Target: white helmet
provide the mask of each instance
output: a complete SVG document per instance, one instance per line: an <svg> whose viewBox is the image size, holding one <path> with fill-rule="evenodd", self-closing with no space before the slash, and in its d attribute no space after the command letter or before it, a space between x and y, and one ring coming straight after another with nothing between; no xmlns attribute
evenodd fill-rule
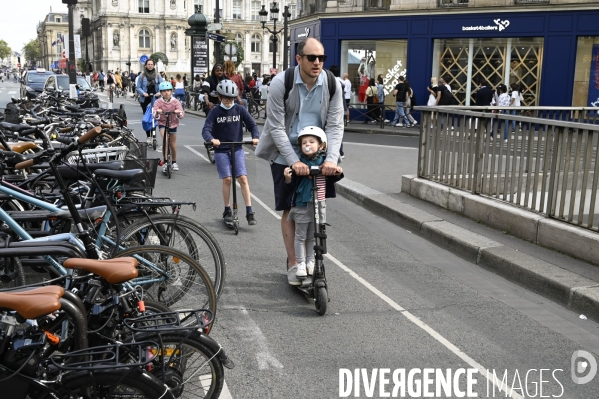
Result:
<svg viewBox="0 0 599 399"><path fill-rule="evenodd" d="M324 147L326 150L327 142L327 138L325 133L321 128L314 126L305 126L299 133L297 138L298 142L298 146L301 146L301 139L303 136L307 136L309 135L317 137L320 141L322 143L324 143Z"/></svg>
<svg viewBox="0 0 599 399"><path fill-rule="evenodd" d="M231 80L225 79L224 79L220 81L220 82L217 86L217 93L224 97L235 98L239 97L238 96L238 89L236 83Z"/></svg>

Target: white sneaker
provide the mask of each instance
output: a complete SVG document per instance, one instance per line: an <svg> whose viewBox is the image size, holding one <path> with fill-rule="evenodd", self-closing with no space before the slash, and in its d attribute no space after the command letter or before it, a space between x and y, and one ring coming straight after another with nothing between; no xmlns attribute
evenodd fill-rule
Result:
<svg viewBox="0 0 599 399"><path fill-rule="evenodd" d="M175 161L172 165L173 172L174 171L179 171L179 167L177 163Z"/></svg>
<svg viewBox="0 0 599 399"><path fill-rule="evenodd" d="M391 121L387 119L386 120L385 118L384 123L388 123Z"/></svg>
<svg viewBox="0 0 599 399"><path fill-rule="evenodd" d="M308 275L313 275L314 267L315 265L313 260L306 262L306 270Z"/></svg>
<svg viewBox="0 0 599 399"><path fill-rule="evenodd" d="M308 276L307 275L306 270L306 266L305 262L301 262L296 265L297 266L297 270L295 274L295 276L299 278Z"/></svg>
<svg viewBox="0 0 599 399"><path fill-rule="evenodd" d="M296 277L297 265L295 265L293 266L287 270L288 279L288 283L291 285L301 285L301 281Z"/></svg>
<svg viewBox="0 0 599 399"><path fill-rule="evenodd" d="M153 141L152 137L148 137L146 142L148 142L146 143L150 145L154 142Z"/></svg>
<svg viewBox="0 0 599 399"><path fill-rule="evenodd" d="M167 170L168 166L166 162L162 167L162 171L165 173L167 173Z"/></svg>

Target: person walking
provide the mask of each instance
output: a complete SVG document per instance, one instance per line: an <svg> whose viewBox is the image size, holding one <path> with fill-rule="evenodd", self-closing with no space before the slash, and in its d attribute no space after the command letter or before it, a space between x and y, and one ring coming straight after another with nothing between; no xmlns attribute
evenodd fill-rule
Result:
<svg viewBox="0 0 599 399"><path fill-rule="evenodd" d="M205 104L205 110L206 116L210 110L220 103L217 93L216 89L218 84L224 77L224 70L222 64L215 64L211 72L211 76L207 78L203 82L202 87L202 91L207 94L204 98Z"/></svg>
<svg viewBox="0 0 599 399"><path fill-rule="evenodd" d="M363 123L367 124L369 122L375 123L378 118L378 112L380 109L378 105L378 89L376 86L375 79L371 77L366 93L367 111L365 115L365 119Z"/></svg>
<svg viewBox="0 0 599 399"><path fill-rule="evenodd" d="M385 98L384 83L384 79L382 74L379 74L377 78L377 89L378 93L379 111L380 118L384 119L383 123L388 123L391 121L385 118Z"/></svg>
<svg viewBox="0 0 599 399"><path fill-rule="evenodd" d="M306 38L298 44L296 58L297 66L293 68L293 84L285 101L285 73L279 74L271 81L269 95L269 111L255 155L270 162L275 194L275 209L283 212L281 220L281 229L287 256L287 275L289 284L294 285L302 284L296 276L297 267L290 267L289 262L295 262L296 256L294 247L295 223L288 220L290 208L287 202L291 189L285 182L284 171L286 167L291 166L298 176L309 176L309 167L299 159L301 153L297 143L298 134L306 126L316 126L324 130L327 137L328 152L324 161L320 167L323 175L328 176L336 175L340 157L339 150L343 136L343 91L337 80L332 80L336 86L334 95L330 97L332 89L329 85L326 71L323 71L323 65L326 58L323 45L316 38ZM336 196L331 192L331 197Z"/></svg>
<svg viewBox="0 0 599 399"><path fill-rule="evenodd" d="M183 104L185 100L185 84L180 74L177 74L176 76L173 96L177 99Z"/></svg>
<svg viewBox="0 0 599 399"><path fill-rule="evenodd" d="M410 86L409 81L406 79L404 83L405 87L406 96L404 104L404 112L410 123L409 125L406 125L406 127L413 127L417 125L417 123L415 119L411 115L411 110L413 107L412 101L413 95L413 91Z"/></svg>
<svg viewBox="0 0 599 399"><path fill-rule="evenodd" d="M346 111L345 122L349 124L350 118L350 110L349 112L350 107L351 93L352 87L350 79L349 81L348 73L344 73L343 75L344 93L344 99L346 106Z"/></svg>
<svg viewBox="0 0 599 399"><path fill-rule="evenodd" d="M233 81L237 85L238 91L238 98L235 100L240 104L242 104L247 110L247 101L244 103L243 99L245 98L245 87L244 80L241 75L235 69L235 65L233 61L228 60L223 63L224 75L227 79Z"/></svg>
<svg viewBox="0 0 599 399"><path fill-rule="evenodd" d="M399 83L395 87L393 93L396 99L396 111L393 122L392 121L392 126L397 127L409 126L409 121L405 114L404 108L405 96L405 76L399 76ZM401 122L405 122L402 124Z"/></svg>
<svg viewBox="0 0 599 399"><path fill-rule="evenodd" d="M145 115L147 108L152 102L153 98L156 98L160 96L158 89L159 84L163 81L154 68L154 62L152 59L148 58L144 65L144 70L138 78L136 89L139 95L139 100L142 110L142 115ZM148 143L152 143L151 130L147 130L146 133Z"/></svg>
<svg viewBox="0 0 599 399"><path fill-rule="evenodd" d="M487 107L491 105L494 99L495 94L493 90L487 86L487 82L483 78L479 82L479 88L475 95L475 106L483 106ZM488 123L488 118L481 118L481 123L484 128L487 129ZM483 114L485 113L483 110Z"/></svg>
<svg viewBox="0 0 599 399"><path fill-rule="evenodd" d="M511 91L511 96L510 107L519 107L522 105L523 99L521 92L517 83L513 83L510 85ZM513 115L517 115L518 114L518 110L516 109L512 109L514 110L510 110L509 114ZM512 122L512 133L514 133L515 132L516 122L514 119Z"/></svg>

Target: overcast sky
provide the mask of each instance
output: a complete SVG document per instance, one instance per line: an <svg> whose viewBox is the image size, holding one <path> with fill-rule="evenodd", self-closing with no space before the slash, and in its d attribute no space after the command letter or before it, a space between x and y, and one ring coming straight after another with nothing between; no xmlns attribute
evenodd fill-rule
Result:
<svg viewBox="0 0 599 399"><path fill-rule="evenodd" d="M52 12L60 12L67 13L67 6L62 4L62 0L4 0L2 3L2 8L0 12L0 39L6 41L13 51L21 51L25 44L37 36L36 28L38 23L43 20L50 11L50 7L52 7Z"/></svg>

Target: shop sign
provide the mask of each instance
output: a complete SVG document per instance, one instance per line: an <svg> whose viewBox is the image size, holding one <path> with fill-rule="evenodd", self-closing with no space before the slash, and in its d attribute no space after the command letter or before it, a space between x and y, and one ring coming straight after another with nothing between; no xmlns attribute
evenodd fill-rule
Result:
<svg viewBox="0 0 599 399"><path fill-rule="evenodd" d="M509 20L503 20L499 19L493 19L494 25L489 24L489 25L464 26L462 26L462 31L502 31L506 29L510 24Z"/></svg>
<svg viewBox="0 0 599 399"><path fill-rule="evenodd" d="M305 38L309 37L310 29L311 28L306 27L304 31L304 33L298 34L297 37L300 38Z"/></svg>
<svg viewBox="0 0 599 399"><path fill-rule="evenodd" d="M397 84L399 83L399 76L406 76L406 69L402 65L402 60L397 60L396 64L392 69L388 69L386 74L383 79L384 89L386 95L392 92Z"/></svg>
<svg viewBox="0 0 599 399"><path fill-rule="evenodd" d="M589 86L588 95L588 105L594 107L599 107L599 44L594 44L592 48L592 52L590 72Z"/></svg>

